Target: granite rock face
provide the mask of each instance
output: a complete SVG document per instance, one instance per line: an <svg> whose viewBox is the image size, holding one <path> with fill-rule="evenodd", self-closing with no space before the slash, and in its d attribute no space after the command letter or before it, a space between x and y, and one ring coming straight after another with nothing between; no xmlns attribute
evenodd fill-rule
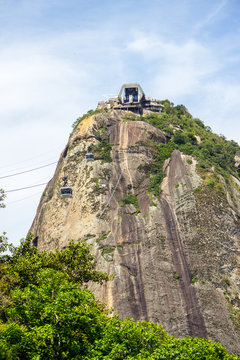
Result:
<svg viewBox="0 0 240 360"><path fill-rule="evenodd" d="M240 230L238 218L240 199L239 193L235 187L233 193L234 199L226 191L226 196L219 196L209 188L199 192L197 191L202 181L196 170L196 160L175 150L164 166L166 176L161 184L162 192L158 199L148 191L151 164L153 163L155 154L153 143L166 143L167 139L161 131L142 121L126 121L124 111L111 111L85 118L73 132L66 147L61 155L55 174L43 193L31 230L35 235L35 242L39 249L52 251L64 248L71 239L78 240L85 238L92 244L98 269L115 275L114 279L102 285L90 284L90 289L122 318L131 317L137 321L144 320L161 323L169 334L181 337L188 336L208 337L223 344L231 352L240 353L240 332L231 319L231 301L235 307L240 305L239 293L240 279L239 270ZM113 162L104 162L100 159L90 162L85 161L85 154L101 141L100 137L103 130L107 135L112 146L111 154ZM62 199L59 194L62 176L68 176L68 184L73 188L73 197L69 199ZM131 193L136 201L128 204L123 200ZM238 211L232 205L232 201L238 204Z"/></svg>

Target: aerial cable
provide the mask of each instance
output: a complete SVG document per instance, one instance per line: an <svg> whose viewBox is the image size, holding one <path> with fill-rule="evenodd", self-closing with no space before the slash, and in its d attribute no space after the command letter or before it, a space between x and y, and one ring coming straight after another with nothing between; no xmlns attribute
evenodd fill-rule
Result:
<svg viewBox="0 0 240 360"><path fill-rule="evenodd" d="M44 185L48 184L46 183L48 182L44 183L43 183L30 186L21 188L15 189L4 191L6 193L14 192L23 190L36 187Z"/></svg>
<svg viewBox="0 0 240 360"><path fill-rule="evenodd" d="M8 171L3 169L5 169L15 167L17 165L19 165L41 157L45 155L47 155L51 152L52 153L56 151L54 150L58 150L60 151L62 150L58 148L60 147L51 147L48 151L34 156L30 158L20 161L18 161L9 165L1 166L0 165L0 170L3 171ZM47 160L45 161L51 161L51 159ZM34 165L29 165L32 166ZM55 159L55 156L54 157Z"/></svg>
<svg viewBox="0 0 240 360"><path fill-rule="evenodd" d="M35 167L44 165L54 161L57 157L55 155L45 160L38 161L36 164L36 160L37 162L36 157L34 163L32 161L28 166L28 164L20 166L18 166L14 168L11 166L9 166L10 170L4 170L4 168L0 168L0 176L4 176L13 173L23 171L25 171L26 168L33 168Z"/></svg>
<svg viewBox="0 0 240 360"><path fill-rule="evenodd" d="M40 182L42 182L46 180L47 181L49 181L49 176L46 176L37 180ZM28 186L35 185L35 180L34 182L29 184Z"/></svg>
<svg viewBox="0 0 240 360"><path fill-rule="evenodd" d="M43 165L39 167L31 169L16 173L8 175L2 176L1 175L0 179L2 179L15 176L30 172L46 167L48 167L49 166L57 163L57 161L51 163L44 165Z"/></svg>
<svg viewBox="0 0 240 360"><path fill-rule="evenodd" d="M36 196L41 194L42 192L43 191L38 191L38 192L26 197L16 200L12 201L8 203L6 203L6 207L8 207L8 206L13 204L16 203L20 202L25 200Z"/></svg>

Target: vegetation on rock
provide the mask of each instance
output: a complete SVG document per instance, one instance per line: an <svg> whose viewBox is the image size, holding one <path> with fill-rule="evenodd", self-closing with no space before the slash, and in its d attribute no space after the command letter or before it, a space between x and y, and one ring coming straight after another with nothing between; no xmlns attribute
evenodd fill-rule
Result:
<svg viewBox="0 0 240 360"><path fill-rule="evenodd" d="M121 207L126 206L124 205L129 205L131 204L138 208L139 207L138 202L137 196L134 194L129 194L125 196L122 200Z"/></svg>
<svg viewBox="0 0 240 360"><path fill-rule="evenodd" d="M87 112L87 113L82 115L82 116L77 118L73 124L72 125L74 131L78 125L86 118L97 114L103 111L101 110L97 110L99 109L94 110L92 109Z"/></svg>
<svg viewBox="0 0 240 360"><path fill-rule="evenodd" d="M137 210L136 210L134 214L136 215L141 212L140 211L140 210L137 197L135 194L129 194L127 195L123 198L121 203L120 206L123 207L126 205L131 205L135 206Z"/></svg>
<svg viewBox="0 0 240 360"><path fill-rule="evenodd" d="M108 131L107 126L104 126L99 129L98 130L95 135L99 141L99 143L95 145L91 146L91 150L94 154L96 158L100 157L99 158L106 162L112 162L111 151L113 144L109 143L109 135Z"/></svg>
<svg viewBox="0 0 240 360"><path fill-rule="evenodd" d="M159 195L161 191L160 185L165 175L162 169L165 160L170 157L173 150L177 149L183 153L195 157L198 161L198 168L201 174L208 174L206 181L208 186L222 191L219 181L219 175L223 176L228 184L230 181L230 174L238 178L240 170L235 167L235 155L240 153L240 146L233 140L229 141L222 135L218 136L212 132L210 127L205 125L201 120L193 118L192 116L183 105L175 106L167 100L164 100L163 103L165 111L160 115L155 113L151 113L144 116L141 116L139 120L145 121L164 132L169 138L168 144L155 144L156 157L151 172L152 176L150 180L150 189L155 195Z"/></svg>

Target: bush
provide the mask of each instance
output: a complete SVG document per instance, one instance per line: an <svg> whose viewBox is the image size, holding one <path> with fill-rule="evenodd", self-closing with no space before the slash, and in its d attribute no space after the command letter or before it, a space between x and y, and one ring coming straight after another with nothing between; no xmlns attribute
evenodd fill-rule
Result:
<svg viewBox="0 0 240 360"><path fill-rule="evenodd" d="M101 110L97 110L99 109L93 110L92 109L90 110L85 114L84 114L80 117L76 119L74 123L72 124L73 130L78 126L80 122L81 122L86 118L99 113L103 111Z"/></svg>
<svg viewBox="0 0 240 360"><path fill-rule="evenodd" d="M206 185L210 187L210 188L214 188L215 184L215 181L214 183L213 179L210 178L207 182L206 180Z"/></svg>
<svg viewBox="0 0 240 360"><path fill-rule="evenodd" d="M129 194L125 196L122 200L122 202L120 206L123 207L123 206L132 204L133 205L137 208L139 208L138 200L136 195L134 194Z"/></svg>
<svg viewBox="0 0 240 360"><path fill-rule="evenodd" d="M173 138L172 139L172 140L174 143L179 145L184 144L187 142L187 138L182 132L178 131L179 132L176 132Z"/></svg>
<svg viewBox="0 0 240 360"><path fill-rule="evenodd" d="M91 150L94 154L96 159L97 157L101 158L103 161L108 162L112 162L111 151L113 144L109 143L109 135L107 126L104 126L98 129L95 134L99 141L99 143L91 146Z"/></svg>

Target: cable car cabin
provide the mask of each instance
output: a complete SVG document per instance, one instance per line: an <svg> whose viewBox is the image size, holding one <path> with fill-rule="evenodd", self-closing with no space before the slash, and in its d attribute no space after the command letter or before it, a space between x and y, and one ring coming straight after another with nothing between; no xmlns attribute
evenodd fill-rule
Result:
<svg viewBox="0 0 240 360"><path fill-rule="evenodd" d="M72 188L70 187L62 187L60 190L60 194L62 198L63 198L70 197L68 198L72 197Z"/></svg>
<svg viewBox="0 0 240 360"><path fill-rule="evenodd" d="M87 153L85 156L86 161L94 161L94 155L91 153Z"/></svg>

